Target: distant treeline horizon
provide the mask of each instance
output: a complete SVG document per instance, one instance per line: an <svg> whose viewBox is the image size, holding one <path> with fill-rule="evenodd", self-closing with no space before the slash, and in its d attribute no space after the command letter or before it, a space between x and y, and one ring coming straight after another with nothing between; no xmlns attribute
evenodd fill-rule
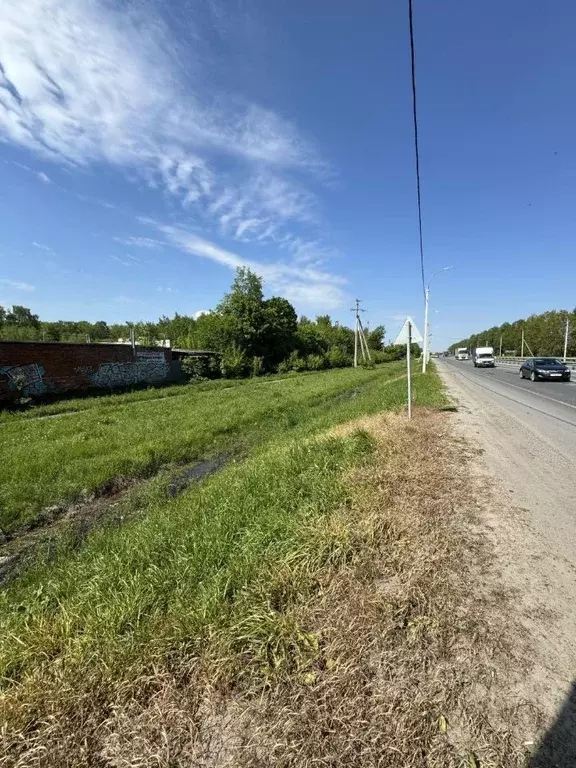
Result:
<svg viewBox="0 0 576 768"><path fill-rule="evenodd" d="M576 356L576 308L572 310L551 310L509 323L507 322L476 333L453 344L449 348L452 353L459 347L465 347L472 349L481 346L492 346L496 353L500 352L518 355L522 354L522 332L524 332L524 356L535 355L563 356L564 352L566 324L568 320L568 335L567 356L571 357Z"/></svg>

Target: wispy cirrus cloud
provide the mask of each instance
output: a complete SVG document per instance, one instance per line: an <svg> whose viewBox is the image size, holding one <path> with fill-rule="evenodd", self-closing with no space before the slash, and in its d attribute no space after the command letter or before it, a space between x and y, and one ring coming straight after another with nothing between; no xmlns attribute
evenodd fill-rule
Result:
<svg viewBox="0 0 576 768"><path fill-rule="evenodd" d="M110 253L109 257L110 259L119 263L126 267L134 268L134 266L143 267L143 265L139 259L129 254L127 254L123 257L118 256Z"/></svg>
<svg viewBox="0 0 576 768"><path fill-rule="evenodd" d="M51 180L49 176L45 173L41 171L37 171L30 167L26 165L16 161L4 161L6 162L10 162L10 164L23 170L35 176L39 180L46 184L50 184ZM1 79L0 82L1 85Z"/></svg>
<svg viewBox="0 0 576 768"><path fill-rule="evenodd" d="M174 40L160 16L148 9L139 13L96 0L29 0L25 5L18 0L4 0L0 31L3 44L0 82L4 90L0 123L4 137L51 159L58 159L80 165L103 161L114 165L140 167L149 180L164 184L169 193L189 199L210 191L212 175L206 157L214 154L260 162L280 168L293 167L313 169L322 165L314 150L290 122L264 107L238 99L215 99L205 83L207 69L194 59L193 50L185 51L198 73L182 72Z"/></svg>
<svg viewBox="0 0 576 768"><path fill-rule="evenodd" d="M148 223L154 225L165 237L170 244L184 252L219 263L232 270L242 267L247 267L262 277L272 290L280 293L299 305L304 305L318 309L333 309L341 305L345 297L343 286L347 283L344 278L310 265L279 261L268 263L245 258L195 234L181 227L166 225L148 220Z"/></svg>
<svg viewBox="0 0 576 768"><path fill-rule="evenodd" d="M32 245L36 248L47 252L53 254L55 253L54 249L44 244L39 243L35 241L32 241Z"/></svg>
<svg viewBox="0 0 576 768"><path fill-rule="evenodd" d="M161 248L164 244L163 242L152 238L132 236L127 237L116 237L112 238L117 242L129 246L133 246L150 249L156 249Z"/></svg>
<svg viewBox="0 0 576 768"><path fill-rule="evenodd" d="M210 80L214 62L207 47L206 23L222 25L229 21L231 3L199 5L185 15L188 40L177 39L153 3L118 6L103 0L4 0L0 17L1 61L0 138L27 148L44 159L65 164L69 169L107 164L177 202L212 234L217 233L239 242L275 246L301 265L318 268L331 252L318 240L317 227L321 217L319 201L308 187L311 179L324 179L328 168L311 140L280 113L218 87ZM146 248L161 247L145 238L118 238L121 244ZM304 280L297 291L294 282L292 295L313 297L312 280ZM335 303L338 291L330 291L324 298Z"/></svg>
<svg viewBox="0 0 576 768"><path fill-rule="evenodd" d="M35 291L35 286L25 282L8 279L0 279L0 284L22 291L29 292Z"/></svg>

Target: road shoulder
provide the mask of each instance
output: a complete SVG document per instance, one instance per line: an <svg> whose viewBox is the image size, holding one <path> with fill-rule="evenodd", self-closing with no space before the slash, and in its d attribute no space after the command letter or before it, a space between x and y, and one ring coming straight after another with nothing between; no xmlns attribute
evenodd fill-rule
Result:
<svg viewBox="0 0 576 768"><path fill-rule="evenodd" d="M538 733L527 740L536 740L549 731L548 738L529 763L533 768L576 765L576 724L574 720L573 680L576 676L576 645L573 640L576 623L576 521L574 439L569 427L558 428L552 420L494 395L445 366L439 365L440 374L458 409L453 419L454 430L461 439L478 447L478 458L471 463L469 476L463 479L463 492L476 496L479 515L477 534L488 542L493 554L493 563L483 576L484 586L499 585L512 596L516 619L521 630L515 640L518 658L524 658L525 668L513 689L502 692L520 702L534 702L541 709L543 721Z"/></svg>

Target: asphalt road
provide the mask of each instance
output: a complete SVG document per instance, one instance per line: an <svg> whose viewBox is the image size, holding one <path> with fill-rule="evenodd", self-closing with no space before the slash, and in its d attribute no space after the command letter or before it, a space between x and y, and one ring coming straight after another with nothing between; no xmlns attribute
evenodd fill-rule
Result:
<svg viewBox="0 0 576 768"><path fill-rule="evenodd" d="M457 361L453 358L440 358L438 361L443 370L459 373L461 377L473 384L491 391L496 395L516 401L526 407L542 411L552 418L561 419L576 426L576 382L550 382L544 381L532 382L528 379L521 379L518 373L520 366L498 365L494 368L475 368L472 361Z"/></svg>

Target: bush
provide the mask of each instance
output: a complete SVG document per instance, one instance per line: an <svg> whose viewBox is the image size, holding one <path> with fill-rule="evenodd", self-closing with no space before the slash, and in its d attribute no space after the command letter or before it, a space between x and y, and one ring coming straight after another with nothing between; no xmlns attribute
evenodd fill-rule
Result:
<svg viewBox="0 0 576 768"><path fill-rule="evenodd" d="M196 357L189 357L184 358L181 362L181 371L187 380L192 381L205 381L208 377L208 362L206 358Z"/></svg>
<svg viewBox="0 0 576 768"><path fill-rule="evenodd" d="M222 376L226 378L241 378L247 376L249 371L250 366L244 350L234 346L227 349L222 355L220 362L220 368Z"/></svg>
<svg viewBox="0 0 576 768"><path fill-rule="evenodd" d="M299 372L307 370L306 358L301 358L297 351L293 351L290 355L288 361L289 365L289 369L294 371Z"/></svg>
<svg viewBox="0 0 576 768"><path fill-rule="evenodd" d="M262 376L264 369L264 357L254 356L251 361L251 374L253 377Z"/></svg>
<svg viewBox="0 0 576 768"><path fill-rule="evenodd" d="M285 374L291 371L291 367L290 362L289 360L284 360L279 363L278 368L278 373L283 374Z"/></svg>
<svg viewBox="0 0 576 768"><path fill-rule="evenodd" d="M308 355L306 359L306 368L311 371L317 371L321 370L325 368L327 363L326 358L322 355Z"/></svg>
<svg viewBox="0 0 576 768"><path fill-rule="evenodd" d="M331 347L328 351L326 356L329 367L334 368L339 368L352 365L353 361L350 355L349 355L340 347Z"/></svg>
<svg viewBox="0 0 576 768"><path fill-rule="evenodd" d="M390 345L382 351L371 352L373 362L377 364L391 362L404 359L406 355L406 345Z"/></svg>

